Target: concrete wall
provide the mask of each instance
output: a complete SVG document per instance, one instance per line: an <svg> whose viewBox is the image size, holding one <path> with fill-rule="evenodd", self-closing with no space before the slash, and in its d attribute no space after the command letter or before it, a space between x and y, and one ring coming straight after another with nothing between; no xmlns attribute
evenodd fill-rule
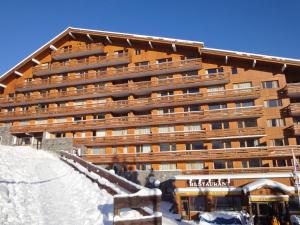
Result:
<svg viewBox="0 0 300 225"><path fill-rule="evenodd" d="M0 127L0 144L5 145L12 145L13 143L13 136L11 135L9 129L10 131L10 126L2 126L4 127Z"/></svg>
<svg viewBox="0 0 300 225"><path fill-rule="evenodd" d="M67 151L72 151L73 147L73 144L72 139L66 138L57 138L55 139L43 139L42 142L42 149L50 151L57 152L62 150Z"/></svg>

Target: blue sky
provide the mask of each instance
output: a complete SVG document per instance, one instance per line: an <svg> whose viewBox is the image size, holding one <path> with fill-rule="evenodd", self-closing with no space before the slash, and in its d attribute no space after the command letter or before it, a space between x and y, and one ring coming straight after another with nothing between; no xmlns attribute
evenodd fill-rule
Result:
<svg viewBox="0 0 300 225"><path fill-rule="evenodd" d="M49 1L35 0L1 0L0 5L0 25L1 29L0 42L0 75L32 52L69 26L94 29L150 35L203 41L207 47L241 51L295 58L300 58L300 0L294 0L209 0L205 1L199 0L118 0L53 0Z"/></svg>

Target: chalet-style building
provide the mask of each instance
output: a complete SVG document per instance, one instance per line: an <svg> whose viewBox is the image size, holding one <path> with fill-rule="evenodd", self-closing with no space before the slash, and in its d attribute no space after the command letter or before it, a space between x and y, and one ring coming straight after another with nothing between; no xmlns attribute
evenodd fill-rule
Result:
<svg viewBox="0 0 300 225"><path fill-rule="evenodd" d="M102 166L123 165L127 170L179 171L180 175L174 175L175 193L181 217L190 219L202 211L231 208L235 210L245 209L256 215L256 223L261 225L272 212L281 212L281 221L285 221L291 210L291 205L296 204L298 192L297 185L299 179L296 171L300 149L300 64L300 60L208 48L202 42L73 28L68 28L0 77L0 125L0 137L3 144L20 145L31 145L37 148L61 150L69 150L75 147L81 149L82 155L86 160Z"/></svg>

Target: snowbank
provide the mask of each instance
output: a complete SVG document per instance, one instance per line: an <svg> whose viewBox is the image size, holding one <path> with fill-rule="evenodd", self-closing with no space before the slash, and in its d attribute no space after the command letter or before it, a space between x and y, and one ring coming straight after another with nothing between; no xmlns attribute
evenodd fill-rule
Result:
<svg viewBox="0 0 300 225"><path fill-rule="evenodd" d="M245 219L243 215L239 212L218 211L217 211L215 212L203 213L199 216L200 222L199 220L199 225L236 225L240 224L241 225L245 225L247 224Z"/></svg>
<svg viewBox="0 0 300 225"><path fill-rule="evenodd" d="M290 219L292 224L293 225L300 225L300 215L291 215Z"/></svg>

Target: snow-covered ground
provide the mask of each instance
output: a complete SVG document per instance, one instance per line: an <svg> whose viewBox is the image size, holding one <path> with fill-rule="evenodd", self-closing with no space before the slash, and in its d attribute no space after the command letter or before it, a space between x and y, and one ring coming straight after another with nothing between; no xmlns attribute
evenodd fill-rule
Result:
<svg viewBox="0 0 300 225"><path fill-rule="evenodd" d="M99 189L97 185L92 182L61 161L55 156L43 151L34 150L28 147L14 147L0 146L0 224L7 225L41 225L45 224L50 225L82 225L111 224L112 216L112 208L113 198L104 190Z"/></svg>
<svg viewBox="0 0 300 225"><path fill-rule="evenodd" d="M48 152L33 149L29 147L12 147L0 145L0 224L3 225L99 225L111 225L113 217L113 197L104 190L102 190L83 175L79 173L63 162L56 156ZM192 222L176 221L176 215L169 213L168 210L171 206L168 202L161 202L161 210L163 214L163 225L180 225L197 224ZM133 213L124 213L124 217Z"/></svg>

